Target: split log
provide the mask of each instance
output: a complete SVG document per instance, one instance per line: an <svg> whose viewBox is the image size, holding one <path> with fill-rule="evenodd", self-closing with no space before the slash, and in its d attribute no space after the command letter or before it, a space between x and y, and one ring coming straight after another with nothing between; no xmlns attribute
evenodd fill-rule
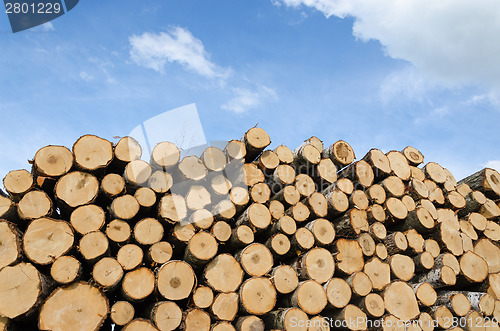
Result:
<svg viewBox="0 0 500 331"><path fill-rule="evenodd" d="M355 158L355 154L351 146L345 141L339 140L332 145L322 151L322 158L330 158L334 164L341 168L352 163Z"/></svg>

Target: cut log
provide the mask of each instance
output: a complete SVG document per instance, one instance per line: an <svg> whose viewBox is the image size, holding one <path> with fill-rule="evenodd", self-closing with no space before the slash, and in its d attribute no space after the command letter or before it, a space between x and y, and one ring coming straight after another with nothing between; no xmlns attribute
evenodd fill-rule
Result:
<svg viewBox="0 0 500 331"><path fill-rule="evenodd" d="M419 201L419 205L423 207L428 210L431 215L433 219L437 220L438 216L437 210L433 203L429 200L427 199L423 199Z"/></svg>
<svg viewBox="0 0 500 331"><path fill-rule="evenodd" d="M411 172L411 178L413 178L417 179L421 181L424 181L425 179L425 173L421 169L414 166L410 166Z"/></svg>
<svg viewBox="0 0 500 331"><path fill-rule="evenodd" d="M174 302L170 301L161 301L154 304L150 309L148 316L158 329L168 331L177 329L180 325L182 321L182 311L180 307Z"/></svg>
<svg viewBox="0 0 500 331"><path fill-rule="evenodd" d="M334 242L335 236L335 230L333 224L329 221L323 218L319 218L313 221L312 221L305 225L305 228L309 229L313 233L315 240L316 245L321 246L327 246ZM290 231L295 226L295 222L293 222L293 226L290 225ZM291 233L283 232L286 234L294 234L295 230ZM289 223L294 220L292 218ZM286 229L286 225L284 223L285 227Z"/></svg>
<svg viewBox="0 0 500 331"><path fill-rule="evenodd" d="M482 205L486 203L486 198L484 194L482 192L478 191L472 191L464 197L466 202L465 207L458 211L458 215L461 217L465 217L471 213L476 212Z"/></svg>
<svg viewBox="0 0 500 331"><path fill-rule="evenodd" d="M298 278L297 273L291 266L287 265L281 265L272 269L270 278L272 281L277 291L281 294L287 294L293 292L297 287L299 283L299 279Z"/></svg>
<svg viewBox="0 0 500 331"><path fill-rule="evenodd" d="M177 223L185 219L187 215L187 211L185 199L181 196L176 194L167 194L161 198L158 207L158 213L161 218L170 223Z"/></svg>
<svg viewBox="0 0 500 331"><path fill-rule="evenodd" d="M355 154L351 146L345 141L339 140L332 145L322 151L322 158L330 158L334 164L341 168L352 163L355 158Z"/></svg>
<svg viewBox="0 0 500 331"><path fill-rule="evenodd" d="M274 191L278 188L294 183L296 175L295 170L294 168L289 165L285 164L281 164L276 167L273 173L272 178L272 187Z"/></svg>
<svg viewBox="0 0 500 331"><path fill-rule="evenodd" d="M478 283L483 281L487 278L488 274L488 266L486 262L483 258L476 254L470 251L468 251L461 256L459 260L461 275L463 275L466 281L472 283Z"/></svg>
<svg viewBox="0 0 500 331"><path fill-rule="evenodd" d="M449 286L455 285L456 281L456 277L455 273L451 267L447 266L443 266L435 265L431 271L425 274L418 275L415 280L420 283L426 282L431 284L432 287L436 289Z"/></svg>
<svg viewBox="0 0 500 331"><path fill-rule="evenodd" d="M238 311L238 294L234 292L227 293L219 293L215 298L210 308L211 315L217 320L228 321L233 321L235 318Z"/></svg>
<svg viewBox="0 0 500 331"><path fill-rule="evenodd" d="M175 182L179 183L190 180L196 181L200 181L204 179L207 175L208 171L205 165L202 160L196 156L192 155L184 157L179 163L178 166L178 175L174 176L175 178Z"/></svg>
<svg viewBox="0 0 500 331"><path fill-rule="evenodd" d="M426 307L428 307L433 306L437 299L437 294L431 284L423 282L424 283L420 283L412 284L411 287L412 287L414 291L419 305Z"/></svg>
<svg viewBox="0 0 500 331"><path fill-rule="evenodd" d="M356 240L338 239L334 244L334 248L336 264L337 269L342 273L346 275L350 275L356 272L363 270L364 263L363 254L362 250L359 244Z"/></svg>
<svg viewBox="0 0 500 331"><path fill-rule="evenodd" d="M413 211L416 209L416 204L415 200L408 195L403 195L401 198L401 200L406 207L408 211L408 212Z"/></svg>
<svg viewBox="0 0 500 331"><path fill-rule="evenodd" d="M61 256L51 265L50 274L53 280L60 284L69 284L77 280L80 276L82 272L82 266L80 262L76 258L72 256Z"/></svg>
<svg viewBox="0 0 500 331"><path fill-rule="evenodd" d="M285 309L281 309L269 312L265 317L265 323L268 330L295 330L299 331L306 330L306 326L309 319L305 312L298 308L287 308Z"/></svg>
<svg viewBox="0 0 500 331"><path fill-rule="evenodd" d="M364 256L369 257L373 256L375 254L376 246L375 242L372 237L369 233L362 233L358 236L357 240L360 245L363 252Z"/></svg>
<svg viewBox="0 0 500 331"><path fill-rule="evenodd" d="M293 151L294 156L294 160L293 164L298 173L305 173L315 165L319 163L321 159L321 155L317 148L312 145L307 143L303 143L303 144Z"/></svg>
<svg viewBox="0 0 500 331"><path fill-rule="evenodd" d="M380 205L376 204L372 204L374 205L369 206L367 210L367 215L369 223L373 223L373 222L382 224L386 219L386 214L384 208Z"/></svg>
<svg viewBox="0 0 500 331"><path fill-rule="evenodd" d="M452 327L453 319L453 315L451 311L445 306L436 306L432 308L430 313L437 327L441 329L449 329Z"/></svg>
<svg viewBox="0 0 500 331"><path fill-rule="evenodd" d="M309 209L304 203L300 202L298 202L293 206L286 211L286 215L291 216L296 222L300 223L305 221L310 218L310 213Z"/></svg>
<svg viewBox="0 0 500 331"><path fill-rule="evenodd" d="M342 237L349 238L358 236L362 232L369 232L369 225L367 219L367 215L366 211L357 209L354 208L337 220L334 223L335 230L338 237Z"/></svg>
<svg viewBox="0 0 500 331"><path fill-rule="evenodd" d="M169 168L173 166L179 162L180 158L180 152L178 148L172 143L168 142L161 142L156 145L153 150L151 155L150 162L153 167L164 170Z"/></svg>
<svg viewBox="0 0 500 331"><path fill-rule="evenodd" d="M197 210L202 209L211 204L212 200L210 192L203 186L199 185L194 185L190 187L188 192L185 197L186 205L188 209L193 210Z"/></svg>
<svg viewBox="0 0 500 331"><path fill-rule="evenodd" d="M387 217L386 221L390 224L391 223L399 223L406 219L408 215L408 211L406 207L403 202L399 199L393 197L389 198L388 198L384 204L385 209Z"/></svg>
<svg viewBox="0 0 500 331"><path fill-rule="evenodd" d="M51 264L53 262L59 257L65 254L72 248L74 241L74 235L71 226L65 221L48 218L40 218L31 222L28 226L23 237L23 245L24 251L27 257L36 264L45 265Z"/></svg>
<svg viewBox="0 0 500 331"><path fill-rule="evenodd" d="M265 325L263 321L259 318L257 316L251 315L249 316L245 316L239 317L236 323L235 327L237 331L264 331L265 329Z"/></svg>
<svg viewBox="0 0 500 331"><path fill-rule="evenodd" d="M149 211L152 206L156 203L156 199L157 199L155 192L151 189L146 187L141 187L135 191L134 196L139 204L142 211Z"/></svg>
<svg viewBox="0 0 500 331"><path fill-rule="evenodd" d="M242 226L238 226L232 230L231 238L230 239L230 243L231 247L236 248L240 248L246 246L250 244L254 241L254 235L253 230L249 227L245 225L240 225Z"/></svg>
<svg viewBox="0 0 500 331"><path fill-rule="evenodd" d="M332 217L336 216L346 211L349 207L349 201L347 195L339 189L334 189L325 194L325 197L327 201L328 209L328 215Z"/></svg>
<svg viewBox="0 0 500 331"><path fill-rule="evenodd" d="M241 307L244 312L255 315L262 315L267 313L273 309L276 303L276 291L272 283L268 278L262 277L253 277L246 280L241 286L239 290L240 302Z"/></svg>
<svg viewBox="0 0 500 331"><path fill-rule="evenodd" d="M328 208L327 201L323 194L318 192L314 192L306 198L304 199L303 203L309 208L311 217L320 218L325 217L327 216Z"/></svg>
<svg viewBox="0 0 500 331"><path fill-rule="evenodd" d="M375 178L380 179L388 176L391 172L390 163L388 158L383 152L378 149L372 149L364 156L363 160L367 162L372 168Z"/></svg>
<svg viewBox="0 0 500 331"><path fill-rule="evenodd" d="M463 255L463 246L462 241L459 230L453 226L451 222L446 221L438 224L433 234L434 239L438 241L442 249L446 250L457 256Z"/></svg>
<svg viewBox="0 0 500 331"><path fill-rule="evenodd" d="M120 138L114 149L114 155L115 159L120 161L123 163L128 163L134 160L139 159L142 155L142 149L140 145L134 138L127 136Z"/></svg>
<svg viewBox="0 0 500 331"><path fill-rule="evenodd" d="M110 318L112 322L118 326L123 326L127 324L133 320L135 314L135 310L132 304L127 301L118 301L113 304L110 310Z"/></svg>
<svg viewBox="0 0 500 331"><path fill-rule="evenodd" d="M405 255L399 254L395 254L389 257L389 263L393 277L399 279L403 281L408 281L413 278L415 270L415 266L413 260L409 257Z"/></svg>
<svg viewBox="0 0 500 331"><path fill-rule="evenodd" d="M16 205L13 201L8 198L1 195L0 196L0 218L3 219L10 221L17 221L18 219L17 211L16 209Z"/></svg>
<svg viewBox="0 0 500 331"><path fill-rule="evenodd" d="M300 174L296 176L295 181L295 186L301 197L307 197L314 193L316 190L316 185L310 176L309 176L305 174Z"/></svg>
<svg viewBox="0 0 500 331"><path fill-rule="evenodd" d="M386 178L379 184L384 188L384 189L388 198L390 197L394 197L398 198L402 196L405 192L405 186L403 182L399 177L395 176L390 176Z"/></svg>
<svg viewBox="0 0 500 331"><path fill-rule="evenodd" d="M21 237L22 235L18 228L12 223L8 222L4 220L0 219L0 269L6 266L12 265L21 260L22 254Z"/></svg>
<svg viewBox="0 0 500 331"><path fill-rule="evenodd" d="M247 208L245 212L241 215L236 223L238 225L247 225L256 231L263 230L269 226L271 222L271 216L269 210L265 205L257 203L253 203Z"/></svg>
<svg viewBox="0 0 500 331"><path fill-rule="evenodd" d="M246 152L245 161L247 162L251 162L255 160L261 153L271 142L270 138L266 131L258 127L254 127L246 132L241 141L245 144L247 154Z"/></svg>
<svg viewBox="0 0 500 331"><path fill-rule="evenodd" d="M95 262L108 253L109 247L109 242L106 236L102 232L98 231L94 231L86 234L80 239L79 243L78 248L81 254L85 260L91 263Z"/></svg>
<svg viewBox="0 0 500 331"><path fill-rule="evenodd" d="M370 225L370 228L369 232L372 237L373 238L377 241L382 241L386 238L387 234L387 231L385 226L380 222L374 222L374 223Z"/></svg>
<svg viewBox="0 0 500 331"><path fill-rule="evenodd" d="M352 304L349 304L337 313L332 316L333 321L338 321L337 324L348 330L367 330L367 317L365 313L358 307Z"/></svg>
<svg viewBox="0 0 500 331"><path fill-rule="evenodd" d="M28 220L35 219L43 217L50 217L53 213L53 206L52 201L48 195L44 191L38 190L34 190L25 194L18 204L17 209L19 217L24 220Z"/></svg>
<svg viewBox="0 0 500 331"><path fill-rule="evenodd" d="M106 235L108 239L115 243L122 244L127 242L131 236L132 231L129 224L125 221L120 220L116 219L110 222L109 222L106 228ZM93 232L89 231L85 233Z"/></svg>
<svg viewBox="0 0 500 331"><path fill-rule="evenodd" d="M429 196L429 191L427 187L424 183L424 182L418 179L414 178L407 184L406 191L415 201L418 201L422 199L427 199Z"/></svg>
<svg viewBox="0 0 500 331"><path fill-rule="evenodd" d="M190 239L184 255L184 260L193 266L198 267L202 266L212 259L216 255L218 248L218 244L216 240L213 235L207 232L201 231L197 233Z"/></svg>
<svg viewBox="0 0 500 331"><path fill-rule="evenodd" d="M450 253L443 253L438 255L435 259L435 265L438 266L449 266L454 271L455 275L459 275L460 271L460 267L458 259L452 254Z"/></svg>
<svg viewBox="0 0 500 331"><path fill-rule="evenodd" d="M406 236L401 232L394 232L390 234L383 240L386 248L389 255L393 255L399 253L405 252L407 250L408 246L408 242Z"/></svg>
<svg viewBox="0 0 500 331"><path fill-rule="evenodd" d="M422 235L419 233L414 229L411 229L404 232L408 242L408 252L410 255L414 255L422 253L424 250L424 245L425 241Z"/></svg>
<svg viewBox="0 0 500 331"><path fill-rule="evenodd" d="M80 169L86 171L95 171L106 168L111 162L114 156L113 149L113 144L108 140L92 135L84 135L75 142L73 146L73 152L75 160L75 165Z"/></svg>
<svg viewBox="0 0 500 331"><path fill-rule="evenodd" d="M169 242L165 241L159 241L154 244L148 249L147 253L147 257L148 261L154 265L159 265L163 264L167 262L172 258L173 252L173 247Z"/></svg>
<svg viewBox="0 0 500 331"><path fill-rule="evenodd" d="M360 160L352 164L344 169L340 171L339 177L348 178L354 183L359 184L364 188L368 188L373 184L374 178L374 174L372 169L368 163L364 160Z"/></svg>
<svg viewBox="0 0 500 331"><path fill-rule="evenodd" d="M118 287L124 273L123 269L117 260L113 258L109 257L105 257L98 261L94 266L92 272L92 276L96 283L101 286L104 291L110 291ZM145 279L145 284L147 281Z"/></svg>
<svg viewBox="0 0 500 331"><path fill-rule="evenodd" d="M466 201L464 197L459 193L455 191L450 191L445 197L445 207L447 207L453 210L457 211L463 209L466 205Z"/></svg>
<svg viewBox="0 0 500 331"><path fill-rule="evenodd" d="M383 298L378 294L374 293L370 293L365 297L362 298L358 305L363 312L368 316L372 318L378 318L384 315L385 310L385 306Z"/></svg>
<svg viewBox="0 0 500 331"><path fill-rule="evenodd" d="M130 322L121 329L124 331L154 331L158 330L153 324L150 320L145 319L141 318L136 318Z"/></svg>
<svg viewBox="0 0 500 331"><path fill-rule="evenodd" d="M329 187L337 188L345 194L348 195L352 194L352 193L354 189L354 185L352 181L350 179L346 178L339 178L335 184L335 185L332 186L332 185Z"/></svg>
<svg viewBox="0 0 500 331"><path fill-rule="evenodd" d="M42 148L36 152L33 162L33 169L36 174L41 176L52 177L59 177L64 175L69 172L73 165L74 159L72 152L67 148L63 146L58 146L50 145Z"/></svg>
<svg viewBox="0 0 500 331"><path fill-rule="evenodd" d="M126 182L131 189L136 189L142 186L145 186L153 171L150 164L142 160L134 160L127 164L125 168L123 176Z"/></svg>
<svg viewBox="0 0 500 331"><path fill-rule="evenodd" d="M245 157L246 153L246 148L244 143L240 141L236 140L230 140L225 147L224 150L225 153L229 163L233 160L241 160Z"/></svg>
<svg viewBox="0 0 500 331"><path fill-rule="evenodd" d="M490 199L486 199L486 202L479 208L478 212L489 220L497 217L500 216L500 206L496 205L494 201Z"/></svg>
<svg viewBox="0 0 500 331"><path fill-rule="evenodd" d="M471 307L469 300L463 293L455 291L444 291L440 292L435 304L440 305L446 306L455 316L464 316L470 311Z"/></svg>
<svg viewBox="0 0 500 331"><path fill-rule="evenodd" d="M319 163L314 167L313 173L313 179L317 184L320 190L336 182L337 180L337 168L331 159L325 158L326 159L321 159Z"/></svg>
<svg viewBox="0 0 500 331"><path fill-rule="evenodd" d="M22 170L15 170L11 171L4 177L3 182L4 187L10 195L14 201L18 201L29 191L34 187L35 183L33 175L23 168Z"/></svg>
<svg viewBox="0 0 500 331"><path fill-rule="evenodd" d="M468 185L472 190L478 190L484 193L488 197L495 199L500 198L500 175L495 169L485 168L465 178L458 183L461 184L463 183Z"/></svg>
<svg viewBox="0 0 500 331"><path fill-rule="evenodd" d="M204 309L205 308L209 308L212 304L214 299L214 295L213 290L206 286L199 286L193 291L192 300L195 307Z"/></svg>
<svg viewBox="0 0 500 331"><path fill-rule="evenodd" d="M466 235L472 240L476 240L478 239L478 235L472 224L468 221L464 220L460 220L460 228L461 234L465 234Z"/></svg>
<svg viewBox="0 0 500 331"><path fill-rule="evenodd" d="M224 152L218 148L212 146L205 149L201 157L201 159L206 167L210 171L223 171L226 166L227 162L226 156Z"/></svg>
<svg viewBox="0 0 500 331"><path fill-rule="evenodd" d="M325 291L320 284L313 280L308 280L300 283L289 299L289 303L291 307L297 307L301 309L308 314L313 315L320 313L327 305L327 296Z"/></svg>
<svg viewBox="0 0 500 331"><path fill-rule="evenodd" d="M470 303L470 307L475 311L479 312L487 316L489 316L493 313L495 304L494 298L490 295L486 293L480 292L470 292L464 291L466 292L462 292L466 297Z"/></svg>
<svg viewBox="0 0 500 331"><path fill-rule="evenodd" d="M154 171L148 179L148 183L147 184L154 192L158 194L162 194L167 192L171 189L173 184L173 180L172 175L168 173L163 171Z"/></svg>
<svg viewBox="0 0 500 331"><path fill-rule="evenodd" d="M242 282L244 273L240 265L236 259L227 253L217 255L211 262L206 265L203 275L204 282L214 290L220 292L232 292L236 291Z"/></svg>
<svg viewBox="0 0 500 331"><path fill-rule="evenodd" d="M219 243L224 243L228 241L230 239L232 232L231 226L226 222L222 221L219 221L214 224L210 230L210 232L215 238Z"/></svg>
<svg viewBox="0 0 500 331"><path fill-rule="evenodd" d="M236 258L240 263L244 271L249 275L253 277L260 276L264 275L270 271L273 265L273 257L271 253L268 248L264 245L259 243L254 243L249 245L240 251L236 253Z"/></svg>
<svg viewBox="0 0 500 331"><path fill-rule="evenodd" d="M142 263L143 259L143 253L142 249L138 246L133 244L128 244L121 247L118 252L116 256L117 260L125 271L134 269Z"/></svg>
<svg viewBox="0 0 500 331"><path fill-rule="evenodd" d="M478 213L472 212L467 218L467 219L476 230L480 231L484 231L486 228L488 220L482 215Z"/></svg>
<svg viewBox="0 0 500 331"><path fill-rule="evenodd" d="M272 199L280 202L286 207L295 205L300 199L300 194L297 189L294 185L288 185L284 187L284 188L274 195Z"/></svg>
<svg viewBox="0 0 500 331"><path fill-rule="evenodd" d="M187 263L183 261L172 260L162 265L156 274L156 282L158 291L166 300L181 300L187 298L192 292L196 285L196 276L191 266Z"/></svg>
<svg viewBox="0 0 500 331"><path fill-rule="evenodd" d="M382 260L386 260L388 256L387 250L384 244L383 243L379 243L376 245L375 254L378 258Z"/></svg>
<svg viewBox="0 0 500 331"><path fill-rule="evenodd" d="M363 272L369 277L372 283L373 289L379 291L383 290L390 282L391 270L389 264L383 262L376 257L368 261L364 266Z"/></svg>
<svg viewBox="0 0 500 331"><path fill-rule="evenodd" d="M406 158L401 152L395 151L391 151L386 154L389 160L391 169L393 174L398 177L402 180L405 181L409 180L411 175L411 171L410 167Z"/></svg>
<svg viewBox="0 0 500 331"><path fill-rule="evenodd" d="M420 151L413 147L409 146L406 146L402 152L403 154L407 159L410 165L415 166L422 164L424 160L424 156L423 155Z"/></svg>
<svg viewBox="0 0 500 331"><path fill-rule="evenodd" d="M288 254L290 250L291 246L290 240L289 240L287 236L282 233L277 233L272 236L267 240L265 244L268 248L273 254L275 257L279 258Z"/></svg>
<svg viewBox="0 0 500 331"><path fill-rule="evenodd" d="M125 192L125 181L122 176L117 174L111 173L105 176L101 181L100 192L109 199L113 199L118 196Z"/></svg>
<svg viewBox="0 0 500 331"><path fill-rule="evenodd" d="M446 181L447 177L446 173L443 168L438 164L434 162L428 162L423 169L425 174L427 178L435 182L435 183L442 184Z"/></svg>
<svg viewBox="0 0 500 331"><path fill-rule="evenodd" d="M384 290L383 294L384 304L387 312L404 321L409 321L417 317L420 312L413 289L407 284L403 282L397 281L388 285Z"/></svg>
<svg viewBox="0 0 500 331"><path fill-rule="evenodd" d="M415 270L419 272L426 272L430 270L434 265L434 258L430 252L426 251L423 252L415 256L413 259L415 266Z"/></svg>
<svg viewBox="0 0 500 331"><path fill-rule="evenodd" d="M307 252L298 258L291 266L296 270L300 280L306 280L311 279L316 281L321 284L326 282L333 276L335 269L335 263L332 255L327 249L316 247Z"/></svg>
<svg viewBox="0 0 500 331"><path fill-rule="evenodd" d="M182 223L176 223L170 235L174 244L179 244L181 248L182 247L185 247L189 241L194 235L196 233L196 229L195 228L192 224L188 223L184 224L184 222Z"/></svg>
<svg viewBox="0 0 500 331"><path fill-rule="evenodd" d="M91 203L96 199L99 189L99 183L95 176L91 174L77 171L74 171L63 176L58 180L55 186L55 195L64 205L72 209L82 205Z"/></svg>
<svg viewBox="0 0 500 331"><path fill-rule="evenodd" d="M435 226L435 222L430 212L424 207L420 206L415 209L415 210L408 213L405 224L406 227L415 229L420 233L428 233L433 230Z"/></svg>
<svg viewBox="0 0 500 331"><path fill-rule="evenodd" d="M195 211L194 211L189 218L189 223L193 224L197 229L206 230L210 228L213 224L214 220L214 218L211 212L205 209L200 209Z"/></svg>
<svg viewBox="0 0 500 331"><path fill-rule="evenodd" d="M426 239L424 245L424 250L430 252L433 258L437 258L439 256L440 252L440 247L438 243L435 240L431 239Z"/></svg>
<svg viewBox="0 0 500 331"><path fill-rule="evenodd" d="M368 198L370 202L370 203L377 204L382 204L385 202L386 198L386 194L385 190L381 185L377 184L374 184L368 188L366 192Z"/></svg>
<svg viewBox="0 0 500 331"><path fill-rule="evenodd" d="M269 187L266 183L258 183L256 184L250 188L250 197L252 200L254 202L263 204L268 202L270 198L271 194L271 191Z"/></svg>
<svg viewBox="0 0 500 331"><path fill-rule="evenodd" d="M484 259L488 266L488 273L496 273L500 272L500 248L489 240L487 239L481 239L475 243L474 248L474 253Z"/></svg>
<svg viewBox="0 0 500 331"><path fill-rule="evenodd" d="M233 218L235 216L236 212L236 207L234 203L229 199L225 199L225 200L220 201L213 209L211 213L215 218L222 220L229 220ZM248 193L246 194L247 198L248 198Z"/></svg>
<svg viewBox="0 0 500 331"><path fill-rule="evenodd" d="M372 281L368 275L361 271L360 272L356 272L349 276L346 280L351 289L352 294L355 298L359 298L368 295L372 291L373 287Z"/></svg>
<svg viewBox="0 0 500 331"><path fill-rule="evenodd" d="M134 227L133 234L136 242L141 245L151 245L160 241L163 237L164 233L164 229L161 223L157 219L153 218L144 218L137 223Z"/></svg>
<svg viewBox="0 0 500 331"><path fill-rule="evenodd" d="M369 205L369 201L364 191L360 190L355 190L351 195L349 198L350 206L350 208L354 208L362 210L364 210L368 209Z"/></svg>
<svg viewBox="0 0 500 331"><path fill-rule="evenodd" d="M48 279L44 276L31 264L22 262L13 266L6 266L0 270L0 291L2 294L0 297L0 315L12 319L25 315L35 308L42 304L43 300L49 292L51 284Z"/></svg>

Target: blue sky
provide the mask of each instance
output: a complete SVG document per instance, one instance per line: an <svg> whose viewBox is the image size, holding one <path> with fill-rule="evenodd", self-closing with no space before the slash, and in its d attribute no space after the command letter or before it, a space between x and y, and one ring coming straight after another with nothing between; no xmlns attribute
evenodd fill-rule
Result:
<svg viewBox="0 0 500 331"><path fill-rule="evenodd" d="M80 135L92 133L117 142L115 137L127 135L139 124L168 110L195 103L206 139L212 141L239 139L245 131L256 124L270 132L273 147L283 143L293 149L313 134L329 145L339 139L349 141L360 159L371 147L387 151L411 145L423 151L426 162L435 161L450 169L458 180L486 166L500 168L500 139L498 133L500 113L500 4L495 0L443 0L438 2L427 0L277 0L247 1L172 1L168 0L118 1L82 1L69 13L40 27L12 34L6 14L0 14L0 110L2 115L0 135L0 176L13 169L25 168L37 149L49 144L71 146ZM166 121L165 130L173 130L177 123Z"/></svg>

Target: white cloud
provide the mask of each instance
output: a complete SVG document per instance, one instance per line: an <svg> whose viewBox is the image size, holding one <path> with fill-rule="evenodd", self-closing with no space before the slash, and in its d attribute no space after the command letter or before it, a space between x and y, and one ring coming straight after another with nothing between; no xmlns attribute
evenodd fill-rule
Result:
<svg viewBox="0 0 500 331"><path fill-rule="evenodd" d="M407 60L422 71L424 75L449 86L464 84L482 84L494 88L500 88L500 42L497 41L500 34L500 1L494 0L407 0L403 1L387 0L279 0L288 6L297 7L304 5L320 11L327 17L336 16L343 18L349 16L354 18L353 34L362 40L378 40L384 47L387 54L393 58Z"/></svg>
<svg viewBox="0 0 500 331"><path fill-rule="evenodd" d="M395 71L389 74L382 83L379 90L381 100L384 104L388 104L396 100L405 100L423 102L427 100L427 93L432 86L431 84L424 79L414 67L408 67L401 70Z"/></svg>
<svg viewBox="0 0 500 331"><path fill-rule="evenodd" d="M494 169L500 172L500 160L491 160L486 163L485 167Z"/></svg>
<svg viewBox="0 0 500 331"><path fill-rule="evenodd" d="M81 71L79 75L81 79L87 82L89 82L93 80L95 78L92 75L87 73L88 72L82 71Z"/></svg>
<svg viewBox="0 0 500 331"><path fill-rule="evenodd" d="M256 90L252 90L243 88L234 88L233 91L235 96L224 104L222 106L223 109L232 111L237 113L241 113L246 111L249 109L254 108L262 104L265 99L272 98L276 98L277 96L276 92L271 88L261 85Z"/></svg>
<svg viewBox="0 0 500 331"><path fill-rule="evenodd" d="M174 27L167 32L153 33L145 33L128 37L132 48L130 54L133 61L137 64L157 71L162 72L166 63L172 63L177 62L187 69L197 73L208 78L223 78L227 77L229 70L222 68L211 62L202 42L191 34L188 30L181 27Z"/></svg>

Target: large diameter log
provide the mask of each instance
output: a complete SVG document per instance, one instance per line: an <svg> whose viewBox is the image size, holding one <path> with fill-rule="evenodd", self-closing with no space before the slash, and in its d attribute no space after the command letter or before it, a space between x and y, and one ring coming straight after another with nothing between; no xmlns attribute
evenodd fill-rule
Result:
<svg viewBox="0 0 500 331"><path fill-rule="evenodd" d="M276 291L272 283L268 278L262 277L254 277L245 281L241 286L239 290L240 301L241 309L248 314L258 315L262 315L267 313L273 309L276 303Z"/></svg>
<svg viewBox="0 0 500 331"><path fill-rule="evenodd" d="M260 154L271 142L270 138L266 131L258 127L254 127L246 132L243 137L241 141L245 144L246 150L245 161L250 162L254 161Z"/></svg>
<svg viewBox="0 0 500 331"><path fill-rule="evenodd" d="M113 146L111 142L105 139L92 135L84 135L75 142L73 146L73 152L75 159L75 163L78 168L87 171L96 171L107 167L111 162L113 158Z"/></svg>
<svg viewBox="0 0 500 331"><path fill-rule="evenodd" d="M164 298L168 300L181 300L187 298L193 290L196 284L196 276L191 266L187 263L183 261L172 260L166 263L157 271L156 278L157 289Z"/></svg>
<svg viewBox="0 0 500 331"><path fill-rule="evenodd" d="M363 270L364 264L363 253L359 243L355 240L340 239L335 242L334 247L335 257L337 269L343 274L350 275L356 272Z"/></svg>
<svg viewBox="0 0 500 331"><path fill-rule="evenodd" d="M491 198L496 199L500 198L500 175L495 169L485 168L465 178L458 183L460 184L465 183L473 190L478 190L482 192L487 196Z"/></svg>
<svg viewBox="0 0 500 331"><path fill-rule="evenodd" d="M71 226L65 221L48 218L41 218L31 222L25 232L23 238L23 246L26 256L35 263L42 265L51 264L53 261L67 252L72 248L74 241L74 235Z"/></svg>
<svg viewBox="0 0 500 331"><path fill-rule="evenodd" d="M132 304L127 301L118 301L114 303L110 310L110 318L113 323L119 326L123 326L127 324L133 320L135 314L135 310Z"/></svg>
<svg viewBox="0 0 500 331"><path fill-rule="evenodd" d="M352 163L355 158L355 154L351 146L345 141L339 140L332 145L322 151L322 158L330 158L333 162L333 163L341 168Z"/></svg>
<svg viewBox="0 0 500 331"><path fill-rule="evenodd" d="M0 220L0 269L6 266L14 264L20 260L22 255L21 238L21 234L18 228L14 224L1 219Z"/></svg>
<svg viewBox="0 0 500 331"><path fill-rule="evenodd" d="M0 270L0 291L2 294L0 297L0 315L12 319L27 314L33 309L40 305L50 289L50 284L47 278L40 273L31 263L20 263L14 266L6 266Z"/></svg>
<svg viewBox="0 0 500 331"><path fill-rule="evenodd" d="M67 173L72 168L74 159L72 152L67 148L63 146L59 146L49 145L51 146L46 146L37 151L34 158L33 163L33 168L35 173L41 176L52 177L59 177Z"/></svg>
<svg viewBox="0 0 500 331"><path fill-rule="evenodd" d="M323 283L329 280L333 276L335 269L335 263L332 254L326 249L317 247L310 250L298 258L292 265L297 271L300 280L304 280L311 279L316 281L319 283Z"/></svg>
<svg viewBox="0 0 500 331"><path fill-rule="evenodd" d="M265 322L267 329L272 330L296 330L298 331L307 330L307 322L309 322L309 318L306 313L299 308L284 308L269 312L265 317Z"/></svg>
<svg viewBox="0 0 500 331"><path fill-rule="evenodd" d="M350 302L352 295L351 288L347 282L341 278L332 278L327 282L323 285L327 298L329 306L336 308L342 308L346 306Z"/></svg>
<svg viewBox="0 0 500 331"><path fill-rule="evenodd" d="M84 172L74 171L63 176L58 180L55 186L55 194L56 198L63 202L64 205L72 209L82 205L92 203L96 198L99 191L99 183L95 176Z"/></svg>
<svg viewBox="0 0 500 331"><path fill-rule="evenodd" d="M314 315L319 313L326 307L327 303L327 296L325 291L320 284L313 280L306 280L308 281L301 282L296 289L292 294L289 299L289 303L291 307L297 307L301 309L308 314Z"/></svg>
<svg viewBox="0 0 500 331"><path fill-rule="evenodd" d="M293 292L299 284L299 279L295 270L291 266L287 265L281 265L272 269L271 274L271 279L277 291L282 294L287 294Z"/></svg>
<svg viewBox="0 0 500 331"><path fill-rule="evenodd" d="M55 290L44 303L40 310L39 321L38 325L41 330L98 330L107 317L109 309L107 298L102 294L98 288L83 282L78 282L65 287L61 287Z"/></svg>
<svg viewBox="0 0 500 331"><path fill-rule="evenodd" d="M414 292L412 288L407 284L403 282L397 281L390 284L384 289L383 296L385 307L388 312L398 318L404 321L408 321L413 319L417 317L420 312Z"/></svg>
<svg viewBox="0 0 500 331"><path fill-rule="evenodd" d="M269 249L265 245L258 243L253 243L244 248L240 251L236 253L236 258L240 263L243 269L248 275L253 276L260 276L264 275L271 270L274 263L273 261L273 257Z"/></svg>
<svg viewBox="0 0 500 331"><path fill-rule="evenodd" d="M13 200L18 201L29 191L32 189L35 184L35 182L32 174L24 169L19 170L15 170L11 171L4 177L3 182L4 187L8 193L9 193Z"/></svg>
<svg viewBox="0 0 500 331"><path fill-rule="evenodd" d="M102 208L97 205L91 204L87 205L84 205L77 208L71 213L70 218L70 222L74 230L81 235L84 235L90 232L97 231L103 227L105 223L105 213Z"/></svg>
<svg viewBox="0 0 500 331"><path fill-rule="evenodd" d="M57 259L54 262L51 266L50 272L50 276L58 283L63 285L72 283L79 278L82 273L82 266L79 260L72 256L62 256Z"/></svg>

